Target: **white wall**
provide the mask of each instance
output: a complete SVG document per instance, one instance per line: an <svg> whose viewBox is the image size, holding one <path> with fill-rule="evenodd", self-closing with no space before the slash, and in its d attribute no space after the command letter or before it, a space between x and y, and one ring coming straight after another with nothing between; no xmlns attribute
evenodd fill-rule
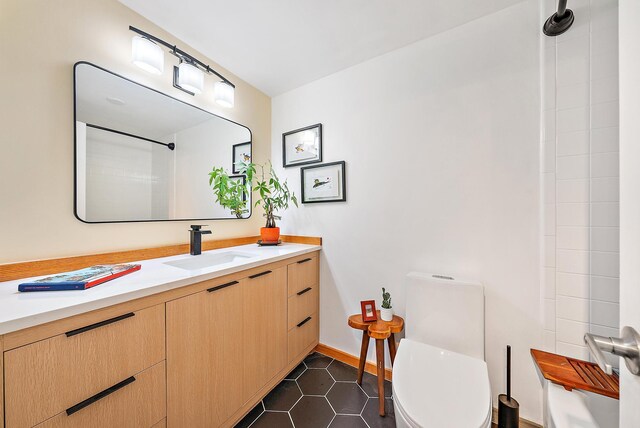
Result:
<svg viewBox="0 0 640 428"><path fill-rule="evenodd" d="M620 289L621 305L620 320L622 326L629 325L640 331L640 312L638 308L640 301L640 245L640 195L638 191L640 180L640 170L637 163L640 156L640 119L640 54L640 3L636 0L620 0L620 30L619 35L620 51L620 109L621 199L621 285ZM621 371L620 427L638 426L640 422L640 377L632 375L624 366Z"/></svg>
<svg viewBox="0 0 640 428"><path fill-rule="evenodd" d="M539 275L540 197L539 183L540 109L540 34L539 9L536 0L527 0L515 6L345 70L272 99L272 158L281 163L281 133L317 122L323 123L324 161L347 161L347 202L306 205L286 212L281 223L284 233L318 235L324 237L321 270L321 343L358 355L361 336L346 325L347 315L359 312L359 301L374 298L380 304L381 285L392 293L395 311L404 316L405 275L412 270L453 274L482 281L486 288L486 353L494 397L504 391L504 351L507 344L514 346L514 395L521 403L521 416L534 421L541 421L541 392L528 349L542 346ZM299 189L299 168L287 168L283 174Z"/></svg>
<svg viewBox="0 0 640 428"><path fill-rule="evenodd" d="M586 332L615 337L619 326L619 216L618 89L618 0L572 0L569 5L576 17L571 30L556 38L544 37L544 82L545 135L543 172L545 181L544 230L544 263L543 308L545 324L544 339L545 350L587 360L591 357L582 339ZM557 6L556 0L545 0L543 16L549 16ZM611 357L611 362L617 365L617 357Z"/></svg>

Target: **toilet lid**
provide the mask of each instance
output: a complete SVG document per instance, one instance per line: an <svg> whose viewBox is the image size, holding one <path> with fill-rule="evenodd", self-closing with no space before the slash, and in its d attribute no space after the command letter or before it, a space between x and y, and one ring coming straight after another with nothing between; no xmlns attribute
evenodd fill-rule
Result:
<svg viewBox="0 0 640 428"><path fill-rule="evenodd" d="M398 349L393 369L393 392L395 404L409 422L419 427L477 428L486 426L491 416L491 394L486 362L482 360L407 339L403 339Z"/></svg>

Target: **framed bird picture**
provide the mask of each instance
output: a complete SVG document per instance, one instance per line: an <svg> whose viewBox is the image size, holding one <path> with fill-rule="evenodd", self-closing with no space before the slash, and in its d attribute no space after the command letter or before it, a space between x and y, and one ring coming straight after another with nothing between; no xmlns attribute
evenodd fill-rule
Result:
<svg viewBox="0 0 640 428"><path fill-rule="evenodd" d="M309 166L301 168L301 199L302 203L339 202L346 201L346 179L345 175L346 165L345 161L338 161L319 165Z"/></svg>
<svg viewBox="0 0 640 428"><path fill-rule="evenodd" d="M310 126L294 130L283 134L283 145L282 149L283 153L283 167L292 167L296 166L322 162L322 124L316 124Z"/></svg>
<svg viewBox="0 0 640 428"><path fill-rule="evenodd" d="M238 174L240 173L239 169L240 163L246 163L251 162L251 142L236 144L232 146L232 174Z"/></svg>

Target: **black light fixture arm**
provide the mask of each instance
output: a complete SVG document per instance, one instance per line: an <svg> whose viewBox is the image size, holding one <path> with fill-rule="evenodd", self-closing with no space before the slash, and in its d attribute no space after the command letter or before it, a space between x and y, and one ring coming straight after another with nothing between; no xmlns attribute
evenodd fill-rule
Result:
<svg viewBox="0 0 640 428"><path fill-rule="evenodd" d="M219 73L206 64L184 51L180 49L175 45L172 45L161 39L137 28L129 25L130 30L152 41L164 46L170 50L171 54L196 66L197 66L207 73L216 75L218 77L224 82L234 88L236 86Z"/></svg>

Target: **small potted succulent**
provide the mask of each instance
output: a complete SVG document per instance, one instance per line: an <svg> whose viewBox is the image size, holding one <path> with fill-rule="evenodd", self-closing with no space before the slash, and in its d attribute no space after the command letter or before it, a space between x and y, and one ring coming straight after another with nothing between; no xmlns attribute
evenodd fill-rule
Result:
<svg viewBox="0 0 640 428"><path fill-rule="evenodd" d="M249 200L250 188L249 180L246 181L232 177L221 167L219 168L214 167L209 174L209 185L212 186L217 202L222 206L230 210L231 214L235 215L238 219L243 218L243 215L249 212L247 205Z"/></svg>
<svg viewBox="0 0 640 428"><path fill-rule="evenodd" d="M382 293L383 299L380 312L382 320L387 321L393 321L393 312L391 302L391 297L389 292L387 292L383 286Z"/></svg>

